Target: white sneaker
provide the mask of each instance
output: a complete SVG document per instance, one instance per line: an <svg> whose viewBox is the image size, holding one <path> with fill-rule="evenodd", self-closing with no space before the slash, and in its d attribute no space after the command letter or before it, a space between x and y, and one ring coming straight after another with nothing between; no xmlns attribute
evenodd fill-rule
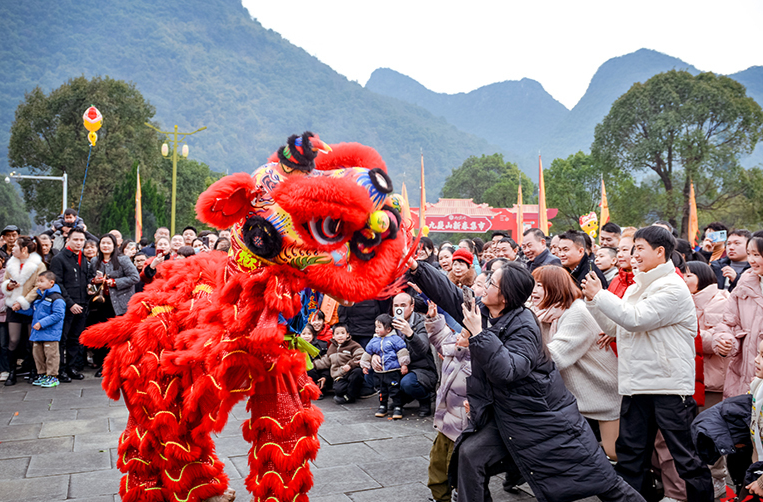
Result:
<svg viewBox="0 0 763 502"><path fill-rule="evenodd" d="M659 502L687 502L682 500L674 499L669 497L665 497Z"/></svg>
<svg viewBox="0 0 763 502"><path fill-rule="evenodd" d="M9 372L0 372L0 381L6 381L9 376Z"/></svg>
<svg viewBox="0 0 763 502"><path fill-rule="evenodd" d="M726 495L726 483L725 479L713 478L714 496L717 499Z"/></svg>

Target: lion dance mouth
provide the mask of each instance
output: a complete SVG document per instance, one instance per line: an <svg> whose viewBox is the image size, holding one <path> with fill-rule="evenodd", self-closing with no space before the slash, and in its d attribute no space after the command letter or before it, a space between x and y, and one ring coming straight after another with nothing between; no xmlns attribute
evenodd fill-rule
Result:
<svg viewBox="0 0 763 502"><path fill-rule="evenodd" d="M129 412L128 424L119 441L118 468L124 473L119 490L123 502L154 501L196 502L214 497L230 498L229 482L210 435L224 429L233 405L245 398L250 417L241 424L243 437L251 444L246 485L256 501L307 501L313 481L308 462L315 459L320 444L316 434L324 417L310 402L321 393L305 374L305 355L288 344L286 320L295 316L302 306L299 293L309 286L347 304L393 293L414 248L409 223L402 219L405 201L394 193L384 162L374 149L353 142L329 146L310 132L290 137L266 164L250 175L239 173L221 179L200 196L196 206L199 219L216 228L232 228L230 253L209 253L163 264L155 280L131 300L127 314L89 328L80 339L85 346L112 348L103 366L103 386L111 399L123 397Z"/></svg>

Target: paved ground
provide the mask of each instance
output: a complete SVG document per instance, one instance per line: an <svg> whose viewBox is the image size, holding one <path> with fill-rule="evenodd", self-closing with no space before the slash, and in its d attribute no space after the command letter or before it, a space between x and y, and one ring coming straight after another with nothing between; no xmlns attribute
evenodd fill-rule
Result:
<svg viewBox="0 0 763 502"><path fill-rule="evenodd" d="M115 467L117 441L126 424L127 412L122 402L110 402L90 369L86 379L50 389L35 388L22 380L13 387L0 386L0 501L49 501L72 500L95 502L117 502L120 473ZM426 486L429 451L434 435L431 419L418 419L415 408L406 408L404 419L397 421L376 418L372 415L378 405L373 398L342 406L335 404L330 398L317 402L327 419L319 432L322 446L314 465L315 484L310 499L314 502L384 502L389 501L426 502L431 494ZM218 454L224 462L238 500L250 501L242 480L247 471L246 457L249 446L241 437L240 424L246 418L243 403L234 408L227 427L216 440ZM496 501L535 500L529 493L513 495L503 492L499 477L492 480L493 496Z"/></svg>

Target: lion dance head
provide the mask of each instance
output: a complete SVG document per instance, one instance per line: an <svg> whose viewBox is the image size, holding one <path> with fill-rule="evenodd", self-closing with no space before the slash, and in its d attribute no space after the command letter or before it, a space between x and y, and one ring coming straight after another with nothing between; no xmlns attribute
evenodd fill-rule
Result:
<svg viewBox="0 0 763 502"><path fill-rule="evenodd" d="M410 224L401 218L405 202L393 189L384 161L373 148L355 143L342 143L329 146L313 133L306 132L300 136L294 135L262 166L251 175L241 173L226 177L213 184L199 199L196 207L199 219L220 229L231 227L231 245L226 270L227 277L237 274L269 274L277 288L288 282L292 291L309 287L327 294L343 302L355 302L376 297L386 291L391 291L396 280L404 269L406 256L411 248Z"/></svg>

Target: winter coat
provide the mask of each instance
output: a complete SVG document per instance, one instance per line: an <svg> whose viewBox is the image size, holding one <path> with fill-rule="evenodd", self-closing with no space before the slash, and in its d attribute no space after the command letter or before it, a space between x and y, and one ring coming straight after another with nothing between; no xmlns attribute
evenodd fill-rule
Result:
<svg viewBox="0 0 763 502"><path fill-rule="evenodd" d="M94 271L91 269L89 260L83 255L79 258L77 253L75 253L68 248L64 248L54 257L51 263L51 270L56 274L56 283L61 288L61 292L66 302L68 310L75 304L85 307L88 305L89 299L87 292L87 286L94 275Z"/></svg>
<svg viewBox="0 0 763 502"><path fill-rule="evenodd" d="M724 257L710 263L710 265L714 272L718 281L718 289L726 289L730 292L734 292L733 291L744 272L750 269L749 263L746 264L741 273L738 273L734 281L729 281L727 289L726 285L727 278L723 274L722 268L731 265L731 259L727 257Z"/></svg>
<svg viewBox="0 0 763 502"><path fill-rule="evenodd" d="M333 335L332 330L328 323L324 323L323 329L317 334L316 338L327 343L331 342Z"/></svg>
<svg viewBox="0 0 763 502"><path fill-rule="evenodd" d="M700 413L694 420L691 426L692 439L700 458L705 464L713 465L720 457L737 452L736 444L742 444L748 447L752 448L750 429L752 402L752 395L748 393L726 399L714 406Z"/></svg>
<svg viewBox="0 0 763 502"><path fill-rule="evenodd" d="M713 347L714 334L717 326L721 323L729 295L728 291L719 289L717 285L713 284L692 295L696 307L698 322L704 357L704 383L707 391L722 393L728 364L728 358L715 354Z"/></svg>
<svg viewBox="0 0 763 502"><path fill-rule="evenodd" d="M726 304L722 322L716 326L714 337L715 343L722 339L731 340L733 344L731 352L727 357L728 363L726 378L724 384L724 397L729 397L745 393L749 390L749 386L754 377L754 360L758 351L759 342L763 339L763 294L761 290L761 278L750 269L742 275Z"/></svg>
<svg viewBox="0 0 763 502"><path fill-rule="evenodd" d="M11 256L7 261L1 289L5 297L5 303L8 308L12 307L14 303L18 302L23 310L29 310L32 303L37 296L36 287L36 281L39 274L47 270L40 255L33 252L28 257L23 263L16 256ZM9 292L8 286L12 279L19 285Z"/></svg>
<svg viewBox="0 0 763 502"><path fill-rule="evenodd" d="M314 366L318 370L330 369L332 379L337 380L343 377L345 373L342 367L348 365L353 369L359 367L361 358L365 351L359 344L349 337L341 346L334 340L332 340L325 355L313 361Z"/></svg>
<svg viewBox="0 0 763 502"><path fill-rule="evenodd" d="M410 363L407 368L416 375L418 383L428 391L433 393L438 380L438 374L427 333L425 322L425 316L414 311L408 321L414 333L409 337L404 336L401 332L396 330L396 332L406 343L410 358Z"/></svg>
<svg viewBox="0 0 763 502"><path fill-rule="evenodd" d="M381 370L376 373L383 373L400 370L402 366L407 366L411 363L406 343L403 339L391 333L383 337L376 336L366 345L365 352L361 359L361 366L365 369L371 369L371 357L374 355L379 355L381 359Z"/></svg>
<svg viewBox="0 0 763 502"><path fill-rule="evenodd" d="M569 271L571 276L578 286L578 287L582 289L582 282L588 273L592 271L594 272L602 283L602 286L605 290L608 286L608 282L606 278L599 268L595 264L593 259L587 254L585 252L580 262L574 270L570 270L565 267L565 269Z"/></svg>
<svg viewBox="0 0 763 502"><path fill-rule="evenodd" d="M634 278L635 283L628 289L622 299L609 291L601 290L588 305L589 310L605 333L617 337L619 389L620 395L654 394L692 396L695 391L695 337L697 333L697 317L693 300L684 280L676 272L673 263L669 261L645 273L637 273Z"/></svg>
<svg viewBox="0 0 763 502"><path fill-rule="evenodd" d="M621 399L618 391L617 359L612 351L599 349L596 342L602 330L587 310L583 300L577 299L558 319L556 332L552 336L547 346L552 358L560 372L566 386L577 399L580 412L587 418L595 420L610 421L619 419Z"/></svg>
<svg viewBox="0 0 763 502"><path fill-rule="evenodd" d="M339 305L338 310L338 318L340 323L345 324L350 335L363 346L374 336L375 328L375 320L380 314L389 312L391 305L391 300L367 300L348 307Z"/></svg>
<svg viewBox="0 0 763 502"><path fill-rule="evenodd" d="M98 264L98 257L94 257L91 261L91 266L94 274L100 270L108 277L115 280L115 287L109 287L109 297L115 313L118 316L123 315L127 310L128 302L135 292L134 286L140 281L140 276L137 270L128 257L123 255L119 255L108 262ZM114 269L113 259L119 259L119 269Z"/></svg>
<svg viewBox="0 0 763 502"><path fill-rule="evenodd" d="M634 284L634 274L631 270L620 269L617 275L609 285L607 289L619 298L623 297L628 287Z"/></svg>
<svg viewBox="0 0 763 502"><path fill-rule="evenodd" d="M523 307L510 311L495 319L489 318L489 311L478 300L483 322L483 331L471 337L469 347L472 364L472 374L467 380L467 394L470 407L469 425L457 442L451 461L451 474L457 468L458 448L464 438L494 420L505 445L523 476L539 501L571 501L607 491L616 483L616 475L584 417L579 413L575 398L567 389L548 352L543 349L539 325L532 312ZM459 323L463 323L463 293L432 267L420 262L411 277L428 297L454 317Z"/></svg>
<svg viewBox="0 0 763 502"><path fill-rule="evenodd" d="M19 313L32 316L32 326L36 325L39 321L41 330L31 329L30 341L34 342L57 341L61 339L66 309L66 303L57 284L55 284L49 289L44 291L36 290L37 299L35 299L31 308L25 310L19 311Z"/></svg>
<svg viewBox="0 0 763 502"><path fill-rule="evenodd" d="M426 327L430 342L435 348L439 354L443 356L441 382L437 392L433 427L453 441L468 427L468 417L465 409L464 402L467 398L467 379L471 374L471 364L469 348L456 345L457 335L448 328L442 315L438 314L434 319L426 318Z"/></svg>
<svg viewBox="0 0 763 502"><path fill-rule="evenodd" d="M538 255L536 257L533 261L526 262L528 266L531 273L536 269L542 266L549 265L562 266L559 258L550 253L549 249L546 249Z"/></svg>
<svg viewBox="0 0 763 502"><path fill-rule="evenodd" d="M459 287L462 286L472 287L475 281L478 274L475 271L473 267L470 267L459 281L456 277L452 269L448 274L448 279Z"/></svg>

